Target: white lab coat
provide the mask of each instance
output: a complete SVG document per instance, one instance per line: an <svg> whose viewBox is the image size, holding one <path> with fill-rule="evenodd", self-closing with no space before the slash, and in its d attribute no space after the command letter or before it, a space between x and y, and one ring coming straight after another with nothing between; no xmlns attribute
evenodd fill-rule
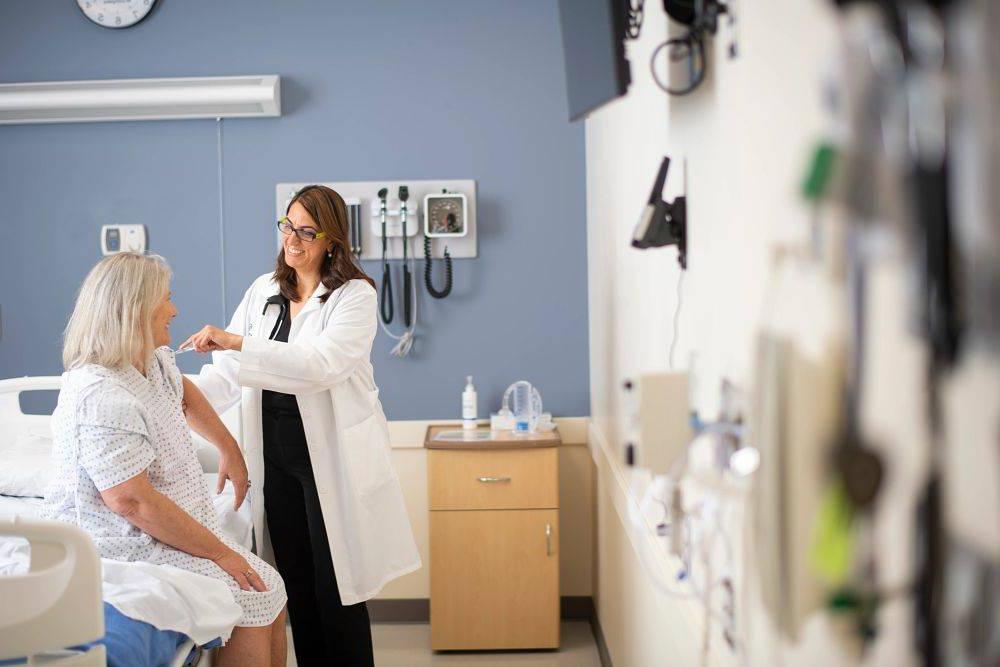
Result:
<svg viewBox="0 0 1000 667"><path fill-rule="evenodd" d="M327 290L322 284L292 321L287 344L268 339L280 313L277 304L267 305L267 299L280 293L272 274L264 274L250 286L226 330L244 336L242 351L214 352L213 361L192 378L219 413L242 401L242 445L252 483L249 495L259 551L264 537L264 467L261 416L261 389L296 395L300 411L343 605L354 604L374 597L387 582L418 569L421 565L399 482L391 463L387 423L374 381L370 355L377 327L375 290L364 280L352 280L334 291L324 305L318 297Z"/></svg>

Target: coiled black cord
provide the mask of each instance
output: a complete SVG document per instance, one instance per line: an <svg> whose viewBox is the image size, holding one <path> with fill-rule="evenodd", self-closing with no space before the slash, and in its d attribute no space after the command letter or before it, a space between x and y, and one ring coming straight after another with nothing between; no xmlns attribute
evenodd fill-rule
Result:
<svg viewBox="0 0 1000 667"><path fill-rule="evenodd" d="M446 298L451 293L453 282L453 277L452 260L449 252L446 248L444 253L446 284L443 290L438 290L433 286L432 276L431 238L425 236L424 241L425 271L424 269L425 286L428 292L433 298L440 299Z"/></svg>

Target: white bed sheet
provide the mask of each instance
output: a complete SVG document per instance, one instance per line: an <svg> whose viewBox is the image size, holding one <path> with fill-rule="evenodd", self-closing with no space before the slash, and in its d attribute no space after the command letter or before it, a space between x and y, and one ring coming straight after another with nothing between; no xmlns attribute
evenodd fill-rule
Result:
<svg viewBox="0 0 1000 667"><path fill-rule="evenodd" d="M0 495L0 517L10 517L19 516L27 518L41 518L42 506L44 502L42 498L28 498L12 497Z"/></svg>

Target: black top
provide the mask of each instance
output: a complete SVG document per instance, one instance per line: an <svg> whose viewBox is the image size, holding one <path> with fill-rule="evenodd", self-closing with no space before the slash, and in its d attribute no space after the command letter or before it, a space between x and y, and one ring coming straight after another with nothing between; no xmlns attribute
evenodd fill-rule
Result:
<svg viewBox="0 0 1000 667"><path fill-rule="evenodd" d="M299 415L299 408L294 395L265 390L262 393L262 409L266 413L289 415ZM287 298L281 297L280 306L281 312L277 326L270 339L287 343L291 324L290 306Z"/></svg>

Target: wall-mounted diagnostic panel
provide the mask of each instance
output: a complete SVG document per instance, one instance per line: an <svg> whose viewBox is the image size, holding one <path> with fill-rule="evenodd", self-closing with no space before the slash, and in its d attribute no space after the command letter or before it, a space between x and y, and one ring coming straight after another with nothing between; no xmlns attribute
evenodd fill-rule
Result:
<svg viewBox="0 0 1000 667"><path fill-rule="evenodd" d="M443 258L446 247L452 259L475 258L477 254L476 211L476 182L471 180L396 180L361 182L318 182L333 189L343 197L348 208L349 244L361 260L383 260L382 247L383 228L387 243L385 259L399 260L404 257L402 239L404 232L412 245L422 244L425 236L431 239L431 258ZM279 183L276 188L276 219L284 216L293 194L310 182Z"/></svg>
<svg viewBox="0 0 1000 667"><path fill-rule="evenodd" d="M379 308L380 324L387 335L398 342L391 354L403 358L410 352L417 325L417 296L421 281L415 265L418 259L423 260L423 285L430 297L441 300L450 296L455 282L453 258L475 258L477 254L476 215L476 182L471 180L429 181L388 181L312 183L331 188L343 198L347 209L348 246L359 260L381 260L381 279L379 283ZM279 183L276 188L276 219L285 216L293 196L309 183ZM400 319L403 328L401 333L394 333L389 326L399 329ZM282 233L278 231L277 246L282 247Z"/></svg>
<svg viewBox="0 0 1000 667"><path fill-rule="evenodd" d="M106 256L122 252L131 252L144 253L147 248L147 239L144 225L129 224L131 225L102 225L100 236L102 254Z"/></svg>

